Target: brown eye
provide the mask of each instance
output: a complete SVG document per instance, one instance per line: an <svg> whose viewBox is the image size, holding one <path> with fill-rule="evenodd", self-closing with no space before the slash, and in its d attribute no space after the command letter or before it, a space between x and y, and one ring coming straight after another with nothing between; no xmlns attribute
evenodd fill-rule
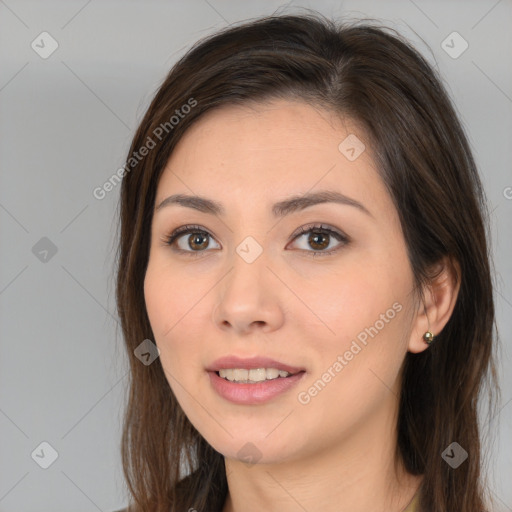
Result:
<svg viewBox="0 0 512 512"><path fill-rule="evenodd" d="M321 225L316 225L299 228L298 233L293 235L293 241L304 238L303 246L298 248L312 256L327 255L334 253L341 247L346 245L351 241L348 237L340 232L329 227ZM193 256L205 253L207 249L211 249L210 242L215 238L203 228L199 226L182 226L176 230L164 239L165 244L171 246L178 252ZM217 245L216 249L222 248L216 241Z"/></svg>
<svg viewBox="0 0 512 512"><path fill-rule="evenodd" d="M186 253L190 255L194 255L194 253L200 253L204 252L209 248L210 242L213 238L209 233L199 226L182 226L176 230L167 237L164 240L167 245L173 246L177 246L175 250L179 252ZM216 248L220 248L219 244Z"/></svg>
<svg viewBox="0 0 512 512"><path fill-rule="evenodd" d="M340 232L331 228L321 225L314 226L308 226L299 228L299 233L294 236L294 241L303 238L302 245L299 249L303 250L313 256L322 255L327 255L337 251L341 247L349 243L349 238Z"/></svg>

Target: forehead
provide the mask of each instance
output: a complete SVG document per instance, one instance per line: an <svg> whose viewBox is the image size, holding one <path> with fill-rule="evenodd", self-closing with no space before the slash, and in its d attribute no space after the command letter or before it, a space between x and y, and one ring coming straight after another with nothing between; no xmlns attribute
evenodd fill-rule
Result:
<svg viewBox="0 0 512 512"><path fill-rule="evenodd" d="M259 197L272 195L277 198L321 188L329 188L358 198L389 203L389 198L375 166L364 133L352 122L335 114L299 101L277 100L256 104L226 106L208 112L189 128L177 145L170 158L160 180L157 200L170 191L231 198L235 203L239 197L249 198L252 194ZM353 144L359 156L353 159L346 149Z"/></svg>
<svg viewBox="0 0 512 512"><path fill-rule="evenodd" d="M275 100L262 103L253 102L241 105L227 105L207 112L187 131L173 152L173 156L178 157L184 148L199 142L215 152L216 156L234 156L238 147L242 145L244 153L254 151L267 153L278 152L284 153L293 151L303 154L328 151L334 158L338 158L339 154L338 146L342 138L350 134L356 135L361 139L365 138L360 129L356 127L356 123L333 112L296 100ZM197 148L199 155L204 150L202 146Z"/></svg>

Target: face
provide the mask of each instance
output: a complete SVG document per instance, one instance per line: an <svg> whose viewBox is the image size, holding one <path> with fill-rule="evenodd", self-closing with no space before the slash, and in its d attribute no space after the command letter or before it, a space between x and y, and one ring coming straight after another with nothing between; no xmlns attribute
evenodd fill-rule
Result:
<svg viewBox="0 0 512 512"><path fill-rule="evenodd" d="M229 458L265 463L298 459L338 447L355 432L376 428L396 409L401 366L406 354L414 315L413 278L396 209L374 165L368 146L358 155L366 138L352 123L303 103L282 100L253 106L230 106L210 112L186 132L171 156L158 185L152 224L150 254L144 285L147 310L164 371L173 392L191 423L215 449ZM167 197L178 194L196 197L196 202L168 202L158 207ZM323 192L323 202L285 202ZM287 369L291 375L275 377L275 371L255 370L261 368ZM225 377L252 380L267 378L265 382L230 383ZM243 371L228 372L215 373L222 366ZM197 202L197 195L214 203Z"/></svg>

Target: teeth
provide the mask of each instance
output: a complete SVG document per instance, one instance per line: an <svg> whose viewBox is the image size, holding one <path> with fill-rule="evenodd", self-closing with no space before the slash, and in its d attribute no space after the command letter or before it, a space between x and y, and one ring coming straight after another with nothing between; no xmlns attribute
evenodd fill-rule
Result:
<svg viewBox="0 0 512 512"><path fill-rule="evenodd" d="M253 383L262 382L266 380L273 380L279 377L283 378L292 375L285 371L272 368L259 368L257 369L223 369L219 370L219 376L233 382L246 383Z"/></svg>

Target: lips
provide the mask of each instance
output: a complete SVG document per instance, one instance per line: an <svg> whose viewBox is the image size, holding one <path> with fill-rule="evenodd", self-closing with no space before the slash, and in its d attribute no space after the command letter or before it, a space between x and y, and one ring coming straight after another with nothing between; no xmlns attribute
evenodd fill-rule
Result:
<svg viewBox="0 0 512 512"><path fill-rule="evenodd" d="M217 372L222 369L246 369L269 368L274 368L285 371L293 375L305 371L305 368L292 366L270 358L264 357L240 358L236 356L227 356L215 360L206 370L212 372Z"/></svg>
<svg viewBox="0 0 512 512"><path fill-rule="evenodd" d="M253 383L243 383L231 382L217 375L216 371L209 371L208 375L211 386L218 396L227 401L233 404L240 405L261 405L277 398L290 392L294 387L298 386L299 382L305 377L306 373L303 371L285 378L279 378Z"/></svg>

